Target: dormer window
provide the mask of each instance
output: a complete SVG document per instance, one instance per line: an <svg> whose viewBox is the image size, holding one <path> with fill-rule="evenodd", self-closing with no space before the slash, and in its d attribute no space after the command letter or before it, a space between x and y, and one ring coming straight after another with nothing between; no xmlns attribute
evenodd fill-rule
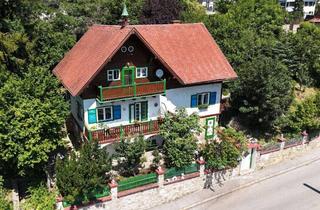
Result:
<svg viewBox="0 0 320 210"><path fill-rule="evenodd" d="M114 69L110 70L107 70L107 80L110 81L115 81L120 80L120 70L118 69Z"/></svg>
<svg viewBox="0 0 320 210"><path fill-rule="evenodd" d="M148 67L137 67L136 70L136 78L144 78L148 76Z"/></svg>

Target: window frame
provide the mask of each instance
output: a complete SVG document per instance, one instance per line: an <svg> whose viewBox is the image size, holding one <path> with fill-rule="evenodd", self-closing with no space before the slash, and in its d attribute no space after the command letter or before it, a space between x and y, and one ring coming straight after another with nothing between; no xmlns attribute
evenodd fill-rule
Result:
<svg viewBox="0 0 320 210"><path fill-rule="evenodd" d="M120 76L121 72L120 69L108 69L107 72L107 81L119 81L121 78L121 74ZM118 78L115 78L115 72L118 72ZM113 77L111 78L109 78L109 76ZM109 72L113 72L110 74L109 73Z"/></svg>
<svg viewBox="0 0 320 210"><path fill-rule="evenodd" d="M136 78L147 78L148 76L148 67L136 67ZM145 70L145 75L142 75L142 70ZM141 71L139 72L140 74L139 76L138 71Z"/></svg>
<svg viewBox="0 0 320 210"><path fill-rule="evenodd" d="M197 94L197 106L206 105L210 105L210 92L205 92ZM207 103L204 103L204 98L205 98L204 96L207 95ZM201 103L199 103L199 96L202 96L201 99Z"/></svg>
<svg viewBox="0 0 320 210"><path fill-rule="evenodd" d="M99 107L95 108L97 109L96 113L97 117L97 121L98 123L101 122L112 121L113 119L113 106L107 106L103 107ZM106 116L106 109L110 109L110 111L111 117L107 119ZM101 121L99 118L99 110L103 110L103 118Z"/></svg>

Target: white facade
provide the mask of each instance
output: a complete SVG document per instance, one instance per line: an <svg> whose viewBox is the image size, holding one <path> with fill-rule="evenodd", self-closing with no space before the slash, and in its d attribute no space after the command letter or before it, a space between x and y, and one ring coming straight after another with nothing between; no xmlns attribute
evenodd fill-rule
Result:
<svg viewBox="0 0 320 210"><path fill-rule="evenodd" d="M142 102L147 101L148 103L147 120L156 120L166 112L170 112L174 113L178 109L182 108L186 108L187 113L191 114L195 112L201 117L216 115L220 114L220 104L222 83L216 83L212 84L202 85L180 88L170 89L166 91L166 95L161 95L145 97L137 99L129 99L118 101L100 104L96 99L87 99L83 100L79 97L71 97L71 110L74 117L77 121L80 126L85 125L88 129L93 130L100 129L106 127L116 127L121 125L125 125L132 124L129 120L129 108L130 104ZM94 109L109 106L116 106L121 104L121 118L116 120L109 120L111 121L92 123L90 124L88 120L88 113L90 109ZM210 104L206 109L200 109L196 107L191 108L191 96L197 94L208 92L216 92L216 100L214 104ZM83 105L83 118L84 122L78 118L78 111L77 100Z"/></svg>
<svg viewBox="0 0 320 210"><path fill-rule="evenodd" d="M161 108L162 114L167 111L171 112L175 112L176 109L182 108L186 108L187 113L190 114L196 112L198 113L200 117L202 117L210 115L219 114L220 110L221 89L222 87L221 83L214 83L216 84L212 84L197 86L179 88L167 90L167 92L166 96L160 96ZM212 105L209 105L207 109L201 110L197 108L191 108L191 96L199 93L203 93L204 92L215 92L217 93L216 98L216 103Z"/></svg>
<svg viewBox="0 0 320 210"><path fill-rule="evenodd" d="M315 14L316 4L317 4L317 0L304 0L304 18L309 15L312 16ZM297 0L280 0L280 2L281 6L285 8L287 12L292 12L294 9L295 1Z"/></svg>

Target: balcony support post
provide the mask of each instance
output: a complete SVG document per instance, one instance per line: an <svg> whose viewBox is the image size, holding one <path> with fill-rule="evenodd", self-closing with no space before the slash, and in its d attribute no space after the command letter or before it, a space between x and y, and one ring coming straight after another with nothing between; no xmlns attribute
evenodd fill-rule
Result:
<svg viewBox="0 0 320 210"><path fill-rule="evenodd" d="M100 94L100 101L103 101L102 86L98 86Z"/></svg>
<svg viewBox="0 0 320 210"><path fill-rule="evenodd" d="M166 95L166 80L165 78L163 82L164 84L164 95Z"/></svg>

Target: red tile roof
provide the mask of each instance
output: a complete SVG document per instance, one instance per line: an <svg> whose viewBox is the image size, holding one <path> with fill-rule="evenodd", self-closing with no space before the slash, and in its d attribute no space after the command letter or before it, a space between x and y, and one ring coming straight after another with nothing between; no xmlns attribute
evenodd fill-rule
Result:
<svg viewBox="0 0 320 210"><path fill-rule="evenodd" d="M55 68L53 72L60 80L73 96L80 94L83 90L118 50L131 34L136 34L155 55L182 84L193 84L227 80L238 77L210 34L202 23L196 23L194 24L177 24L155 25L130 25L123 28L119 26L113 26L95 25L90 28L70 51L65 56L59 64Z"/></svg>
<svg viewBox="0 0 320 210"><path fill-rule="evenodd" d="M310 20L309 21L309 22L314 23L318 23L316 24L320 23L320 16L317 16L315 17Z"/></svg>

